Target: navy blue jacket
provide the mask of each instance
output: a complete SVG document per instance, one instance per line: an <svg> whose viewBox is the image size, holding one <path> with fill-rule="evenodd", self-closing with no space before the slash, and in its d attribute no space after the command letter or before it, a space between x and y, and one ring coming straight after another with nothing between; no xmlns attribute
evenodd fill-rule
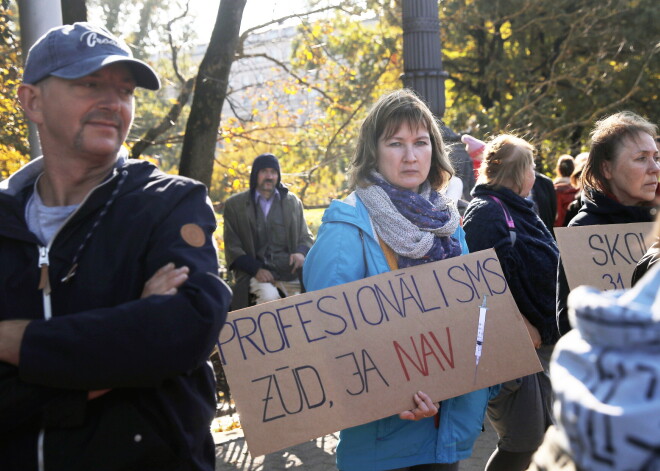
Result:
<svg viewBox="0 0 660 471"><path fill-rule="evenodd" d="M536 205L539 217L554 237L554 223L557 212L557 199L555 187L551 179L539 172L535 172L536 177L531 192L531 198Z"/></svg>
<svg viewBox="0 0 660 471"><path fill-rule="evenodd" d="M612 224L621 224L653 221L655 216L655 209L650 206L626 206L600 192L590 188L585 188L581 195L582 205L576 216L569 223L567 227ZM556 317L560 335L567 333L571 328L568 318L568 312L567 301L570 290L563 265L560 260L557 277Z"/></svg>
<svg viewBox="0 0 660 471"><path fill-rule="evenodd" d="M513 297L521 313L538 329L544 344L552 345L559 339L555 321L555 281L558 259L558 249L555 241L548 229L534 211L532 202L523 198L508 188L479 184L472 190L473 197L464 215L464 228L469 249L473 252L494 247ZM499 198L510 214L515 224L516 242L512 243L503 209L491 196Z"/></svg>
<svg viewBox="0 0 660 471"><path fill-rule="evenodd" d="M207 360L224 321L231 294L219 277L217 256L212 236L217 224L203 184L163 173L147 162L119 160L111 176L93 190L55 236L49 248L52 318L45 321L39 269L39 240L26 228L25 205L43 165L39 158L0 185L0 319L31 319L22 343L19 369L0 362L0 461L3 469L33 470L37 468L38 436L42 433L45 468L51 470L103 469L214 470L214 447L209 427L215 412L215 380ZM171 296L152 296L140 299L145 282L167 262L190 267L189 279ZM88 402L87 391L111 389L107 394ZM66 273L75 273L67 282Z"/></svg>

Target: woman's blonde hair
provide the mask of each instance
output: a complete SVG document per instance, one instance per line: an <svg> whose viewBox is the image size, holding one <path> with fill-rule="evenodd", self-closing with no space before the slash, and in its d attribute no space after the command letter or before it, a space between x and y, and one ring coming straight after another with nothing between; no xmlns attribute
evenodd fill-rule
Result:
<svg viewBox="0 0 660 471"><path fill-rule="evenodd" d="M645 133L655 138L658 130L657 126L631 111L623 111L597 121L591 135L591 144L588 157L582 172L581 181L583 187L588 187L608 194L611 190L609 183L604 174L603 168L605 161L613 163L617 158L621 144L627 139L633 139L640 133Z"/></svg>
<svg viewBox="0 0 660 471"><path fill-rule="evenodd" d="M432 187L437 190L446 186L454 171L447 154L440 130L434 116L426 104L411 90L404 89L391 92L381 97L373 106L361 126L356 148L348 170L349 184L349 189L353 190L358 186L368 185L370 172L377 168L378 156L378 141L381 136L388 138L398 131L402 124L407 124L413 130L423 126L429 132L432 150L431 167L427 178Z"/></svg>
<svg viewBox="0 0 660 471"><path fill-rule="evenodd" d="M507 186L511 185L513 190L518 192L522 190L525 177L525 172L530 166L534 167L534 158L535 150L533 146L525 140L510 134L501 134L489 141L484 150L484 157L479 172L477 183L484 183L495 186Z"/></svg>

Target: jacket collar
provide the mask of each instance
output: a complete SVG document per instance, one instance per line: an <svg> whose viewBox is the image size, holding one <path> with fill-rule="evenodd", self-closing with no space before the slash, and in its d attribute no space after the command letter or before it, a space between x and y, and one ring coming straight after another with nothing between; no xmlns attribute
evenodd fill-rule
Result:
<svg viewBox="0 0 660 471"><path fill-rule="evenodd" d="M328 208L323 214L322 222L340 222L356 226L370 236L377 240L376 232L366 207L354 191L343 200L333 200Z"/></svg>
<svg viewBox="0 0 660 471"><path fill-rule="evenodd" d="M43 173L45 168L43 155L26 164L8 178L0 182L0 192L12 197L16 196L27 187L33 186L37 177ZM120 168L124 167L127 163L128 152L122 147L115 164L113 174Z"/></svg>

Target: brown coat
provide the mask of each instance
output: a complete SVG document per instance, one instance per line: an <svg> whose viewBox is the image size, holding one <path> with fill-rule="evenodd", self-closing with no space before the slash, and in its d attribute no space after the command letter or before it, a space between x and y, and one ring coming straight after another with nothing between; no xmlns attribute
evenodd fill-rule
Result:
<svg viewBox="0 0 660 471"><path fill-rule="evenodd" d="M227 266L235 274L233 309L248 306L248 297L249 279L254 276L263 265L263 261L257 258L256 235L256 207L250 190L232 196L226 201L224 211L224 236L225 254ZM280 199L287 236L289 253L302 253L306 255L313 243L313 237L304 218L303 207L300 199L289 191L285 189L280 191Z"/></svg>

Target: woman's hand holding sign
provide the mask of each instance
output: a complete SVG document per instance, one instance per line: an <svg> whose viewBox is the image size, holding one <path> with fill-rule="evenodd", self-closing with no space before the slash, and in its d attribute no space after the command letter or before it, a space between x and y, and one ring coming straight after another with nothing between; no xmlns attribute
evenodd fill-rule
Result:
<svg viewBox="0 0 660 471"><path fill-rule="evenodd" d="M406 420L410 420L415 421L434 416L438 411L437 406L433 403L428 395L421 391L414 394L414 400L417 405L414 409L404 411L399 414L399 418Z"/></svg>

